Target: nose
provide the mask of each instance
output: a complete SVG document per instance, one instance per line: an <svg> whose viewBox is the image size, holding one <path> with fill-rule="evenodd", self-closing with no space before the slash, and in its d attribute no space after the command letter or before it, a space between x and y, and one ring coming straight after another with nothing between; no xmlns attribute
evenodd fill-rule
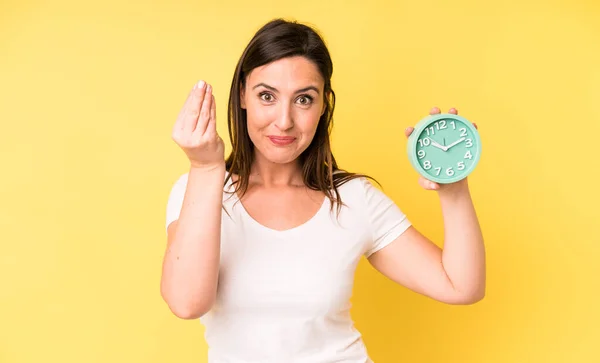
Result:
<svg viewBox="0 0 600 363"><path fill-rule="evenodd" d="M294 126L293 116L291 108L289 106L285 106L283 107L282 107L280 112L275 123L276 127L280 130L282 131L286 131L290 129Z"/></svg>

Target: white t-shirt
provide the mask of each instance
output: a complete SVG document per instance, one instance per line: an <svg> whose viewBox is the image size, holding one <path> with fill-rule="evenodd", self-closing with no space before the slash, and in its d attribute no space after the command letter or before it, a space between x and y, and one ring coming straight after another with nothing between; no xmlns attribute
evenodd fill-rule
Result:
<svg viewBox="0 0 600 363"><path fill-rule="evenodd" d="M350 180L338 189L345 205L336 220L336 207L330 215L330 203L327 197L318 212L307 222L293 229L278 231L263 226L249 215L237 197L224 193L224 205L230 215L222 212L221 256L217 298L214 307L199 319L205 327L205 338L209 348L208 363L372 363L360 334L355 328L350 313L350 303L355 271L361 256L367 257L390 243L410 226L410 222L394 202L365 178ZM187 172L177 180L170 193L167 205L166 226L179 217L188 178ZM229 182L225 189L233 187Z"/></svg>

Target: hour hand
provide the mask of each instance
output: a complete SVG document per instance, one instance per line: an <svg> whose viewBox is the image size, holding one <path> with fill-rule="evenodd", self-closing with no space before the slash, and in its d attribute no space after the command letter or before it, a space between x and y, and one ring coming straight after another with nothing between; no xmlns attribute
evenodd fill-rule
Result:
<svg viewBox="0 0 600 363"><path fill-rule="evenodd" d="M432 146L436 147L444 151L447 151L448 147L442 145L438 143L431 138L429 138Z"/></svg>

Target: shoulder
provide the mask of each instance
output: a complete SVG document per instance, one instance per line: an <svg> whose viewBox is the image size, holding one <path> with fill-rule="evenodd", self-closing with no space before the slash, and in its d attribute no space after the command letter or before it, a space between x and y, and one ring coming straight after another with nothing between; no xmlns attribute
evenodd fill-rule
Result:
<svg viewBox="0 0 600 363"><path fill-rule="evenodd" d="M341 182L337 188L339 192L349 196L353 196L364 197L365 193L371 188L374 187L371 181L367 176L357 175L352 177L345 181Z"/></svg>
<svg viewBox="0 0 600 363"><path fill-rule="evenodd" d="M373 217L382 214L388 213L392 210L397 210L397 214L402 214L395 202L383 189L378 183L370 178L363 176L356 176L346 182L338 188L343 204L350 208L358 208L364 213Z"/></svg>
<svg viewBox="0 0 600 363"><path fill-rule="evenodd" d="M340 197L343 205L343 207L364 212L369 201L369 194L372 188L375 188L370 179L364 176L355 176L350 179L342 182L337 188Z"/></svg>
<svg viewBox="0 0 600 363"><path fill-rule="evenodd" d="M408 229L411 224L407 217L392 198L385 193L378 183L369 178L362 176L351 178L338 188L344 209L351 215L359 218L361 222L360 225L368 229L369 240L365 249L365 256L369 256L389 244L398 236Z"/></svg>

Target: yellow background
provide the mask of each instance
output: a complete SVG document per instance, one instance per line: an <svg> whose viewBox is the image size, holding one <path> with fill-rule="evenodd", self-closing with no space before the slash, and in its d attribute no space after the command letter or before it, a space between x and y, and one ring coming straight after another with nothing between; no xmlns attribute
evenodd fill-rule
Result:
<svg viewBox="0 0 600 363"><path fill-rule="evenodd" d="M259 26L274 17L293 18L316 26L324 35L335 61L333 85L338 96L334 136L335 155L344 168L374 175L419 229L442 245L442 222L437 195L421 189L406 157L404 128L419 121L432 106L457 107L461 115L479 124L484 152L470 183L486 241L488 256L488 294L481 303L471 306L447 306L405 290L379 275L363 259L358 272L352 313L375 362L484 362L600 362L599 268L600 250L598 178L600 137L600 5L594 1L394 1L297 1L293 2L205 1L122 2L114 0L90 2L4 0L0 5L0 155L2 167L0 182L0 363L75 362L206 362L202 326L196 321L177 320L159 296L160 267L165 244L164 216L167 195L175 179L187 170L187 159L170 138L172 123L195 81L203 79L215 85L220 133L227 140L225 106L233 70L242 49Z"/></svg>

